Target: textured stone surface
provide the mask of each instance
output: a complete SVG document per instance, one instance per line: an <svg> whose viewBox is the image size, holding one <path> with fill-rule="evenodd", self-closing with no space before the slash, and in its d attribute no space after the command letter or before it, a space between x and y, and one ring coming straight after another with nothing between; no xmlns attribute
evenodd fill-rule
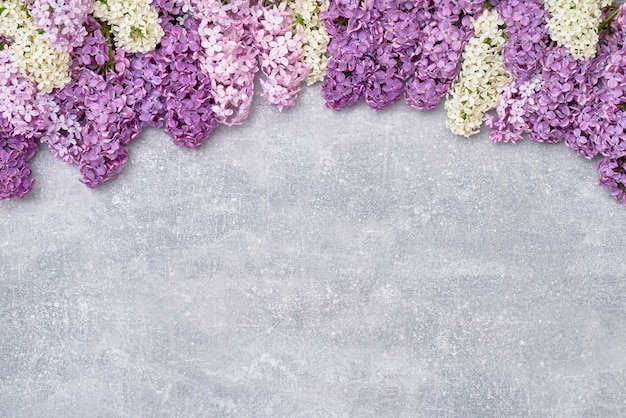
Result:
<svg viewBox="0 0 626 418"><path fill-rule="evenodd" d="M415 113L402 104L376 114L362 105L336 114L324 108L317 89L308 89L296 109L281 114L259 101L245 126L220 129L200 151L176 148L162 132L149 131L131 146L131 160L121 177L95 191L79 184L77 167L63 165L43 149L32 163L38 184L24 201L0 202L0 416L125 416L356 416L395 417L626 416L626 211L598 186L594 163L581 159L563 145L493 145L484 133L470 140L452 136L444 128L444 112Z"/></svg>

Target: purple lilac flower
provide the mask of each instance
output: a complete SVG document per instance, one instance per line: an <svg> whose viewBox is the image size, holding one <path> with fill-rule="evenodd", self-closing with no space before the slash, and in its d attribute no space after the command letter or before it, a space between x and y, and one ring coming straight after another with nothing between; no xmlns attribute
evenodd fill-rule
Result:
<svg viewBox="0 0 626 418"><path fill-rule="evenodd" d="M164 101L165 119L165 132L169 134L177 145L195 148L201 145L219 125L212 108L215 103L212 96L212 86L210 77L200 69L201 39L198 33L198 21L188 16L181 25L175 24L175 19L171 18L163 22L165 35L162 39L160 48L148 54L155 67L146 71L145 66L142 71L148 75L146 82L157 86ZM143 103L150 109L158 109L161 105L157 99ZM140 121L149 117L140 112Z"/></svg>
<svg viewBox="0 0 626 418"><path fill-rule="evenodd" d="M34 182L28 161L34 156L38 148L35 138L15 134L11 125L4 116L0 116L0 200L6 200L14 198L21 198L25 195L32 189Z"/></svg>
<svg viewBox="0 0 626 418"><path fill-rule="evenodd" d="M626 157L613 158L605 157L600 160L597 167L599 175L599 183L608 190L615 199L626 205Z"/></svg>
<svg viewBox="0 0 626 418"><path fill-rule="evenodd" d="M592 76L597 65L590 61L580 61L574 58L565 47L553 45L547 48L540 64L540 71L529 80L518 79L505 89L503 96L497 108L498 119L488 115L486 124L490 129L491 139L495 142L515 142L523 137L523 133L528 133L530 138L539 142L561 142L574 130L576 120L581 109L580 104L585 103L590 97L593 84L588 84L588 78Z"/></svg>
<svg viewBox="0 0 626 418"><path fill-rule="evenodd" d="M408 105L418 110L434 109L439 103L441 99L449 90L452 83L460 71L463 49L473 34L471 27L472 19L482 13L485 2L481 0L465 0L461 1L443 0L432 0L426 14L427 23L422 32L420 53L414 57L415 63L415 74L408 80L405 95L405 99Z"/></svg>
<svg viewBox="0 0 626 418"><path fill-rule="evenodd" d="M423 3L408 2L404 0L388 1L380 19L370 26L370 33L374 41L373 52L374 66L372 74L367 78L365 85L365 100L372 109L377 110L383 109L400 99L405 89L405 81L412 76L415 70L413 61L415 56L420 53L422 31L426 24L426 11Z"/></svg>
<svg viewBox="0 0 626 418"><path fill-rule="evenodd" d="M50 110L46 99L38 93L35 83L23 75L11 59L11 55L6 49L0 52L0 199L21 198L31 190L34 182L28 162L34 155L38 148L36 140L44 131Z"/></svg>
<svg viewBox="0 0 626 418"><path fill-rule="evenodd" d="M594 114L601 112L596 130L596 137L597 149L603 156L614 159L626 156L626 40L626 4L623 4L617 11L615 18L611 23L609 30L601 33L600 43L605 43L607 38L613 40L612 44L604 48L606 58L603 62L603 66L598 70L600 80L599 87L596 95L597 99L594 105Z"/></svg>
<svg viewBox="0 0 626 418"><path fill-rule="evenodd" d="M565 131L565 139L566 145L582 156L589 159L594 157L600 152L606 155L608 150L606 146L611 142L608 135L620 123L615 123L613 117L617 115L617 106L613 106L612 98L619 94L620 87L614 84L616 80L611 69L611 62L618 59L620 46L623 35L621 27L614 26L614 30L608 31L603 33L597 45L597 54L591 61L584 75L584 81L580 86L580 92L576 100L571 106L573 117L572 123L569 129ZM614 153L608 152L610 157Z"/></svg>
<svg viewBox="0 0 626 418"><path fill-rule="evenodd" d="M329 2L329 9L319 14L330 36L330 40L327 51L329 58L326 76L321 87L322 94L328 107L338 110L351 106L363 98L367 78L373 73L375 66L375 61L373 57L373 42L369 29L381 16L380 7L375 7L377 0L338 0Z"/></svg>
<svg viewBox="0 0 626 418"><path fill-rule="evenodd" d="M405 88L405 82L415 71L414 59L421 51L420 39L428 15L424 2L409 2L402 0L389 1L371 0L367 2L347 1L330 2L329 10L320 14L331 38L328 48L329 61L325 79L322 85L322 92L328 107L339 110L354 104L363 98L372 109L380 110L392 104L401 98Z"/></svg>
<svg viewBox="0 0 626 418"><path fill-rule="evenodd" d="M47 134L42 140L47 143L54 154L69 163L77 163L82 176L81 181L90 187L94 187L113 178L120 173L128 156L127 144L139 135L140 129L133 107L139 101L133 96L134 90L125 91L123 81L130 62L124 51L120 49L114 50L106 25L101 25L91 17L87 22L88 34L85 39L84 45L76 50L80 53L80 60L75 59L71 69L72 81L64 88L53 93L51 99L55 104Z"/></svg>
<svg viewBox="0 0 626 418"><path fill-rule="evenodd" d="M33 19L34 25L43 30L43 35L53 46L64 47L71 49L81 44L88 33L84 25L88 17L93 11L93 6L94 0L32 0L27 2L30 14Z"/></svg>
<svg viewBox="0 0 626 418"><path fill-rule="evenodd" d="M565 144L585 158L593 158L601 147L602 139L607 137L603 132L617 125L609 122L610 116L619 114L608 110L607 105L620 90L615 88L621 81L612 80L613 87L609 87L607 83L612 68L607 66L611 60L618 60L620 40L624 36L621 24L616 20L608 31L603 32L597 47L597 54L592 60L580 61L574 58L565 47L561 47L551 44L545 51L536 74L528 80L523 74L508 87L497 109L498 119L489 116L487 122L493 142L517 141L527 132L532 139L542 142L557 142L565 139ZM622 67L621 63L614 68Z"/></svg>
<svg viewBox="0 0 626 418"><path fill-rule="evenodd" d="M496 3L492 1L507 27L503 30L508 38L502 53L507 69L515 80L526 81L534 76L543 57L549 41L546 22L547 13L541 0L503 0Z"/></svg>

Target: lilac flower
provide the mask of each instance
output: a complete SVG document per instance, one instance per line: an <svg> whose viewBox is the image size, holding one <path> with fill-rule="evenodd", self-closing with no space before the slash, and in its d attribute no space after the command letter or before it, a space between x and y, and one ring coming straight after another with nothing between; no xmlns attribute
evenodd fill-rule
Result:
<svg viewBox="0 0 626 418"><path fill-rule="evenodd" d="M33 157L38 148L34 138L23 135L17 135L13 132L13 128L6 118L0 115L0 200L6 200L14 198L21 198L25 195L32 189L34 182L28 161Z"/></svg>
<svg viewBox="0 0 626 418"><path fill-rule="evenodd" d="M608 190L615 199L626 205L626 157L614 158L605 157L600 160L597 167L599 175L599 183Z"/></svg>
<svg viewBox="0 0 626 418"><path fill-rule="evenodd" d="M425 15L427 23L422 32L421 43L421 51L414 57L415 63L415 74L408 80L405 95L405 100L413 109L424 110L434 109L439 103L442 97L447 93L460 70L463 50L473 34L471 27L472 19L476 17L482 12L485 2L481 0L465 0L461 1L441 0L433 0Z"/></svg>
<svg viewBox="0 0 626 418"><path fill-rule="evenodd" d="M573 144L580 113L594 96L593 90L597 79L598 69L602 68L601 61L604 55L597 56L593 61L580 61L574 58L565 47L552 45L546 49L538 73L528 80L518 79L504 90L504 94L497 108L498 117L497 121L493 116L487 116L487 125L490 129L491 139L495 142L506 141L515 142L522 138L523 134L528 133L530 138L539 142L558 142L568 139L568 144L579 149L581 155L592 157L595 150L588 148L593 143L581 138L579 146ZM579 121L587 128L589 119L588 115Z"/></svg>
<svg viewBox="0 0 626 418"><path fill-rule="evenodd" d="M625 43L626 37L626 4L622 4L614 15L607 32L601 34L599 55L605 55L597 71L599 80L595 102L591 103L596 124L595 131L595 141L597 145L597 151L606 157L616 159L626 156L626 47Z"/></svg>
<svg viewBox="0 0 626 418"><path fill-rule="evenodd" d="M527 81L535 75L537 68L543 57L548 43L548 37L546 21L548 17L541 0L502 0L495 5L506 26L504 32L509 37L502 53L508 71L512 74L513 78L522 81Z"/></svg>
<svg viewBox="0 0 626 418"><path fill-rule="evenodd" d="M94 0L32 0L27 2L28 7L35 26L43 30L43 37L50 42L51 45L61 48L72 49L82 43L87 33L87 31L84 25L88 17L93 11L93 6Z"/></svg>
<svg viewBox="0 0 626 418"><path fill-rule="evenodd" d="M612 149L610 135L611 131L615 132L614 128L619 126L615 118L619 116L620 111L613 101L609 97L615 98L619 91L610 63L619 58L619 39L623 36L622 29L615 27L613 31L605 32L597 44L597 54L589 63L583 75L584 81L580 86L580 91L575 102L570 106L573 117L571 127L565 131L565 139L566 145L585 158L590 159L596 156L600 152L605 155L616 156ZM626 141L623 146L626 152Z"/></svg>
<svg viewBox="0 0 626 418"><path fill-rule="evenodd" d="M301 30L292 31L293 25L286 1L275 5L265 6L260 2L255 9L257 25L253 32L256 47L259 51L259 62L264 76L261 81L262 90L262 96L281 110L286 107L293 106L302 83L308 75L308 71L305 65L300 61L302 54L302 47L304 39Z"/></svg>
<svg viewBox="0 0 626 418"><path fill-rule="evenodd" d="M327 10L319 14L329 34L330 40L327 51L329 58L326 77L321 86L321 90L327 106L333 109L338 110L351 106L363 98L365 90L365 84L369 75L373 73L375 66L375 61L372 56L373 52L372 38L368 29L380 16L378 8L374 7L375 0L362 1L356 0L340 0L330 2Z"/></svg>
<svg viewBox="0 0 626 418"><path fill-rule="evenodd" d="M248 116L254 92L254 77L259 68L256 59L258 53L251 30L255 25L253 14L248 0L237 0L226 2L215 0L190 0L190 13L200 21L198 29L204 54L201 59L201 68L209 77L211 81L211 92L214 102L212 109L218 121L229 126L241 124Z"/></svg>
<svg viewBox="0 0 626 418"><path fill-rule="evenodd" d="M418 41L420 34L419 5L401 1L391 1L371 0L366 2L346 1L331 2L327 11L320 14L330 37L328 48L329 60L325 79L322 85L322 92L328 107L339 110L354 104L363 98L372 109L380 110L394 103L401 97L404 90L404 81L413 70L412 57L419 46Z"/></svg>
<svg viewBox="0 0 626 418"><path fill-rule="evenodd" d="M38 147L36 141L45 129L50 109L46 100L37 90L36 84L24 75L21 72L12 60L9 50L1 50L0 55L0 199L20 198L30 191L34 182L32 178L28 162L34 155Z"/></svg>
<svg viewBox="0 0 626 418"><path fill-rule="evenodd" d="M165 35L161 42L161 47L148 55L155 65L154 70L142 65L142 70L147 77L145 82L157 86L163 99L163 106L154 97L151 102L146 103L147 108L157 110L162 107L165 111L165 132L171 135L177 145L195 148L201 145L217 127L218 123L213 108L215 104L212 94L211 78L200 69L201 45L201 39L198 33L198 20L189 17L180 25L176 24L174 19L164 22ZM140 121L149 117L140 113Z"/></svg>
<svg viewBox="0 0 626 418"><path fill-rule="evenodd" d="M134 90L125 90L123 81L130 62L124 51L120 49L113 51L112 43L105 26L90 18L87 22L88 34L80 51L90 57L82 60L83 65L76 59L71 69L72 80L66 87L53 93L51 99L54 104L49 127L42 141L47 143L54 154L69 163L77 163L82 176L81 181L90 187L94 187L113 178L121 172L128 155L127 144L139 135L140 129L133 106L139 101L133 96ZM102 63L102 56L107 56L106 62Z"/></svg>

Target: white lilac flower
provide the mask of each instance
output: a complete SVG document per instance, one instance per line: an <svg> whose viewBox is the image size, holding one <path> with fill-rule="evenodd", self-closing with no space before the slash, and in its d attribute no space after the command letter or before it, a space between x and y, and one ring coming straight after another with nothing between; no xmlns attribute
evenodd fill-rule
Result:
<svg viewBox="0 0 626 418"><path fill-rule="evenodd" d="M69 52L64 48L53 48L34 24L23 2L15 0L0 1L0 35L12 39L12 43L7 47L15 64L27 77L36 82L39 90L43 93L48 93L57 87L63 87L70 81L69 70L71 59Z"/></svg>
<svg viewBox="0 0 626 418"><path fill-rule="evenodd" d="M20 26L28 21L28 16L26 7L23 2L15 0L6 0L2 1L0 0L0 36L11 38L16 35Z"/></svg>
<svg viewBox="0 0 626 418"><path fill-rule="evenodd" d="M598 27L601 22L602 16L602 8L611 4L614 0L545 0L544 4L550 15L547 24L550 37L560 45L567 47L575 58L582 60L595 56L596 52L596 46L598 42Z"/></svg>
<svg viewBox="0 0 626 418"><path fill-rule="evenodd" d="M145 0L102 0L94 2L94 16L108 23L114 35L116 45L128 52L138 52L145 53L155 49L164 34L161 24L157 9L150 6L149 1Z"/></svg>
<svg viewBox="0 0 626 418"><path fill-rule="evenodd" d="M303 52L301 60L309 69L309 73L306 80L308 85L323 80L326 70L328 57L326 53L329 40L329 35L319 15L322 11L326 10L328 6L327 0L295 0L289 3L292 19L295 25L295 29L301 31L306 40L303 44Z"/></svg>
<svg viewBox="0 0 626 418"><path fill-rule="evenodd" d="M469 136L478 132L485 117L485 113L497 105L504 87L511 82L511 75L505 68L504 61L501 53L506 41L504 34L504 24L494 8L483 12L473 23L474 35L468 43L463 53L463 61L460 74L452 86L445 104L448 116L447 127L454 133L458 135Z"/></svg>

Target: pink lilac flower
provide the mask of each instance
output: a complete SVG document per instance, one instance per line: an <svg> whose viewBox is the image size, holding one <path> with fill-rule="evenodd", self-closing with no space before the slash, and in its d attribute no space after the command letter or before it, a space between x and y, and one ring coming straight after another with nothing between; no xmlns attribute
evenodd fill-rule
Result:
<svg viewBox="0 0 626 418"><path fill-rule="evenodd" d="M93 11L93 6L94 0L32 0L26 2L35 26L43 30L44 39L48 40L51 45L71 49L82 44L84 37L88 34L84 24L88 17Z"/></svg>
<svg viewBox="0 0 626 418"><path fill-rule="evenodd" d="M229 126L241 124L248 116L254 93L254 77L258 69L257 59L258 51L255 45L252 30L255 26L255 21L249 0L237 0L225 2L218 0L190 0L190 13L200 21L198 29L203 49L203 55L201 59L201 68L209 77L211 81L211 92L214 102L212 109L218 121Z"/></svg>
<svg viewBox="0 0 626 418"><path fill-rule="evenodd" d="M292 32L292 26L291 15L286 2L271 4L266 6L260 3L255 7L255 13L258 24L253 33L256 47L259 51L258 58L263 76L261 80L262 96L281 110L294 105L302 84L308 74L307 68L300 60L302 54L303 36L300 30Z"/></svg>

